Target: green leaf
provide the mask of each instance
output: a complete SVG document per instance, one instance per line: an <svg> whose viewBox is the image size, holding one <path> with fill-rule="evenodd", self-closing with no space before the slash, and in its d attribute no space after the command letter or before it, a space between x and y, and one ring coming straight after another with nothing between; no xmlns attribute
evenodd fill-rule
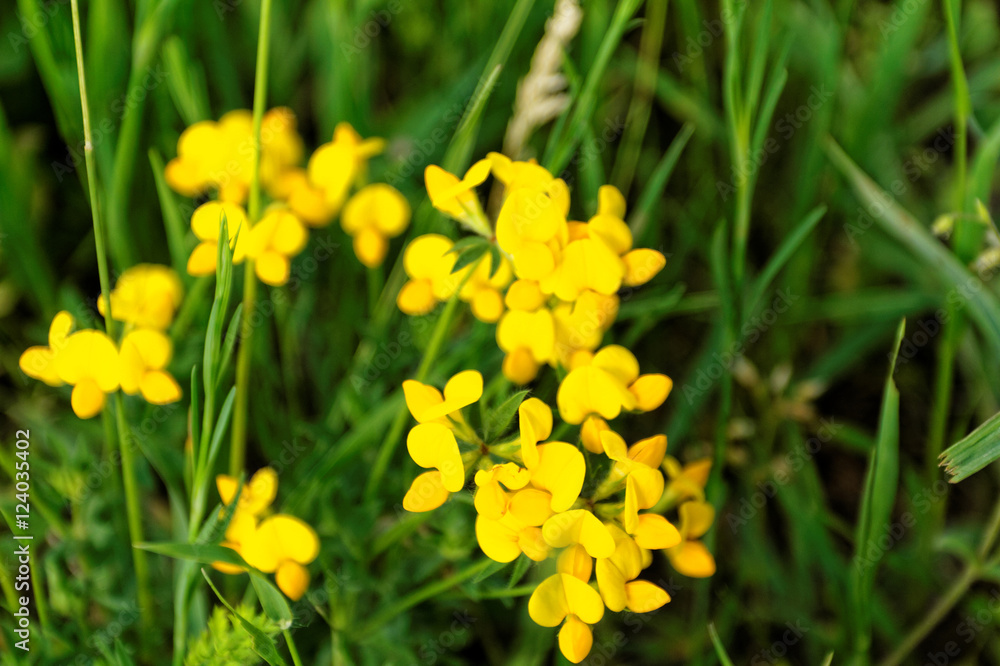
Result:
<svg viewBox="0 0 1000 666"><path fill-rule="evenodd" d="M293 620L292 612L284 595L264 576L251 572L250 578L265 613L270 619L276 622L282 631L290 628Z"/></svg>
<svg viewBox="0 0 1000 666"><path fill-rule="evenodd" d="M483 565L484 567L473 579L473 583L478 583L489 578L507 567L509 563L503 563L490 560L488 565Z"/></svg>
<svg viewBox="0 0 1000 666"><path fill-rule="evenodd" d="M941 455L941 466L945 466L945 472L952 478L948 480L952 483L957 483L967 478L1000 458L1000 412L989 419L964 438L947 449Z"/></svg>
<svg viewBox="0 0 1000 666"><path fill-rule="evenodd" d="M287 666L285 661L278 652L273 640L257 627L240 615L223 597L212 582L206 571L202 569L202 573L211 588L222 603L230 610L250 636L252 649L271 666Z"/></svg>
<svg viewBox="0 0 1000 666"><path fill-rule="evenodd" d="M222 562L239 566L247 566L245 562L236 551L226 547L214 544L196 544L173 542L160 542L154 543L136 543L133 547L178 559L206 563Z"/></svg>
<svg viewBox="0 0 1000 666"><path fill-rule="evenodd" d="M498 406L488 412L484 420L484 440L489 444L505 432L516 414L520 405L530 392L529 390L521 390L511 395Z"/></svg>
<svg viewBox="0 0 1000 666"><path fill-rule="evenodd" d="M516 561L507 586L508 589L512 589L520 582L535 563L535 562L522 553Z"/></svg>
<svg viewBox="0 0 1000 666"><path fill-rule="evenodd" d="M853 648L859 654L867 654L871 644L871 598L875 575L884 552L878 543L889 523L897 492L899 469L899 393L893 378L896 361L905 330L905 319L898 328L889 371L884 390L876 446L871 456L855 536L855 548L850 583L850 600L853 622Z"/></svg>
<svg viewBox="0 0 1000 666"><path fill-rule="evenodd" d="M464 240L479 241L467 245L457 251L453 247L450 252L455 252L458 257L452 270L452 274L459 272L467 266L478 261L490 250L490 243L481 237L471 237Z"/></svg>
<svg viewBox="0 0 1000 666"><path fill-rule="evenodd" d="M708 631L717 656L722 666L733 666L733 663L722 644L715 627L714 623L708 623Z"/></svg>

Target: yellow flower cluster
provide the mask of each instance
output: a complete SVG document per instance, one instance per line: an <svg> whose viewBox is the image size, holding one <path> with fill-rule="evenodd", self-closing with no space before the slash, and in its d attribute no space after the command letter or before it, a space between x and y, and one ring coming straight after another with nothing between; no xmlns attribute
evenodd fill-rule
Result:
<svg viewBox="0 0 1000 666"><path fill-rule="evenodd" d="M416 422L406 440L412 461L429 470L416 477L403 500L404 509L415 512L432 511L464 488L470 474L475 484L476 536L483 553L497 562L511 562L523 554L537 563L555 557L555 572L538 585L529 601L529 614L538 625L561 628L558 640L562 654L574 664L584 660L593 645L591 626L602 619L605 607L612 611L651 612L671 600L666 591L639 576L652 562L652 551L664 551L675 569L685 575L699 577L714 574L714 559L698 538L710 528L715 513L702 494L710 465L704 460L684 467L666 454L667 438L661 434L627 446L623 438L605 425L597 436L606 465L596 458L589 460L576 444L550 440L555 422L550 405L530 397L518 406L518 433L512 438L492 444L484 443L463 416L462 409L480 400L483 392L482 374L470 369L453 376L442 390L409 379L403 386L407 405ZM596 355L597 365L581 366L587 390L570 398L560 397L560 412L567 423L581 423L581 419L567 421L563 404L572 405L571 416L583 416L614 403L603 412L610 419L625 405L634 408L636 399L631 389L641 378L633 377L621 348L607 348ZM607 470L601 483L587 484L587 470ZM679 529L661 514L676 507L680 518ZM651 410L663 402L665 393L655 405L650 400L643 405ZM592 367L612 377L591 377ZM581 496L585 486L596 488L590 496ZM597 396L597 403L588 402L587 395Z"/></svg>
<svg viewBox="0 0 1000 666"><path fill-rule="evenodd" d="M474 164L461 179L432 164L425 172L425 182L432 205L471 231L484 237L500 251L454 272L458 247L444 236L428 235L413 239L404 253L404 267L410 279L397 296L398 308L410 315L424 314L456 293L471 305L474 316L487 323L498 322L496 339L505 356L502 373L510 380L521 385L533 381L544 364L571 370L593 364L594 352L617 316L620 288L644 285L666 265L664 255L652 249L633 249L632 233L625 221L625 199L615 187L607 185L600 188L598 211L587 222L569 221L570 193L565 183L534 162L515 161L493 152L486 158ZM504 187L504 199L494 229L483 210L474 189L492 174ZM499 257L499 266L493 267L494 256Z"/></svg>
<svg viewBox="0 0 1000 666"><path fill-rule="evenodd" d="M368 159L384 150L383 139L362 139L348 123L339 123L331 141L319 147L302 167L304 156L303 142L296 129L296 118L289 108L275 108L264 114L261 127L260 182L271 201L260 220L249 220L244 206L251 183L253 144L252 117L249 111L239 110L225 114L219 121L201 121L184 130L178 141L177 156L167 164L165 179L175 191L192 198L214 192L218 198L202 205L192 214L191 228L199 242L189 258L187 269L191 275L202 276L215 273L221 218L225 217L235 264L252 258L258 279L275 287L289 281L291 261L308 243L308 228L326 227L340 213L342 229L352 237L354 250L360 261L371 268L382 264L388 249L388 240L401 234L410 222L411 210L405 198L391 186L380 183L365 185Z"/></svg>
<svg viewBox="0 0 1000 666"><path fill-rule="evenodd" d="M300 600L308 587L310 577L306 566L317 558L319 551L319 540L314 530L302 520L286 514L268 514L277 493L277 474L271 467L258 470L244 485L221 544L237 552L247 564L262 572L275 574L275 583L292 600ZM223 505L231 506L239 487L239 480L225 474L216 477L217 488ZM240 574L246 570L242 567L222 562L214 562L213 567L227 574Z"/></svg>
<svg viewBox="0 0 1000 666"><path fill-rule="evenodd" d="M183 295L181 283L174 271L165 266L141 264L124 271L110 295L112 319L125 323L123 336L118 344L102 331L90 329L74 330L76 323L70 312L61 311L54 318L49 329L48 346L32 346L21 355L19 365L24 373L51 386L72 385L71 406L79 418L90 418L101 412L106 402L106 395L120 389L129 396L139 394L151 404L167 404L180 400L182 390L167 368L172 356L172 343L164 331L170 324ZM98 301L100 313L105 314L104 299Z"/></svg>

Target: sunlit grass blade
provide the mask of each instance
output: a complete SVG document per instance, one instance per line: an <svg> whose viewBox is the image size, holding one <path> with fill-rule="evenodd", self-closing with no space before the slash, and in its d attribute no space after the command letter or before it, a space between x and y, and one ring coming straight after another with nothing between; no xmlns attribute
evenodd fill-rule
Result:
<svg viewBox="0 0 1000 666"><path fill-rule="evenodd" d="M1000 458L1000 412L986 421L964 438L947 449L941 455L941 466L945 467L945 472L950 476L949 481L953 483L957 483L967 478Z"/></svg>

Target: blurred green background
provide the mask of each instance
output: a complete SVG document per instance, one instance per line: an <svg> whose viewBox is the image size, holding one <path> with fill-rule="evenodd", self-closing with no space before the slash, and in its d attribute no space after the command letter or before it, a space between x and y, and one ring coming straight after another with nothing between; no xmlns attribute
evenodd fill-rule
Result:
<svg viewBox="0 0 1000 666"><path fill-rule="evenodd" d="M561 129L576 137L560 166L573 191L575 220L593 214L599 185L612 181L626 193L637 244L666 253L668 266L650 285L622 296L620 319L604 341L627 344L646 368L673 376L676 388L663 409L627 421L626 441L666 431L671 454L685 460L714 455L716 576L702 582L678 576L659 555L647 575L667 588L674 601L650 616L610 616L597 627L590 663L720 663L706 626L711 622L733 664L847 662L1000 664L997 629L1000 568L976 550L997 517L995 469L946 488L936 455L998 410L1000 332L980 325L982 303L995 301L995 284L976 281L973 298L936 258L945 254L968 266L994 245L972 202L991 210L1000 137L1000 26L994 2L778 0L771 2L609 2L583 1L583 20L564 67L573 103L561 118L534 133L525 151L550 165ZM529 621L524 598L503 598L510 572L464 582L363 633L358 628L396 599L477 559L471 508L459 500L430 516L408 517L398 505L415 469L398 454L377 499L363 500L363 485L389 421L402 404L398 384L413 373L432 327L389 308L370 312L363 269L350 253L350 240L336 224L318 232L293 269L302 279L257 332L247 468L279 464L281 506L317 526L323 549L311 596L296 605L295 640L308 663L561 663L553 632ZM43 343L51 316L61 308L94 323L99 283L82 154L82 125L68 0L16 0L0 6L0 399L4 406L1 512L9 520L14 500L8 473L15 429L32 429L36 560L42 589L36 651L12 657L8 597L3 604L4 663L167 663L170 649L172 560L152 555L158 651L126 657L139 642L127 531L99 421L80 422L68 410L68 389L52 390L23 376L16 363L26 346ZM325 143L340 120L389 141L386 153L372 162L372 178L398 186L418 212L408 235L393 241L390 262L416 232L455 230L428 207L421 177L426 164L440 163L506 24L513 39L462 164L501 148L517 90L553 8L550 2L274 0L268 106L291 106L308 147ZM80 9L101 201L110 223L113 275L135 262L176 263L193 241L183 236L193 203L157 187L154 175L187 125L251 105L260 8L254 0L89 0ZM155 423L140 439L147 539L169 541L179 532L169 478L183 456L186 401L163 417L129 401L130 424ZM894 377L899 393L898 456L876 490L865 492L896 328L908 320ZM464 367L500 374L492 328L465 315L432 376L437 383ZM200 358L211 290L184 276L191 304L174 330L177 379ZM828 136L917 223L893 218L827 141ZM970 111L955 88L945 8L951 6ZM886 508L864 544L856 540L870 500ZM968 167L960 177L956 117L968 119ZM932 237L931 223L947 214L956 231L951 244ZM854 592L859 570L875 575L871 599L863 604ZM193 617L207 624L210 596L202 590ZM331 259L306 263L322 242L337 247ZM539 396L555 396L551 372L535 387ZM4 546L0 561L11 572L13 547ZM934 316L949 307L951 325ZM957 589L947 608L934 605Z"/></svg>

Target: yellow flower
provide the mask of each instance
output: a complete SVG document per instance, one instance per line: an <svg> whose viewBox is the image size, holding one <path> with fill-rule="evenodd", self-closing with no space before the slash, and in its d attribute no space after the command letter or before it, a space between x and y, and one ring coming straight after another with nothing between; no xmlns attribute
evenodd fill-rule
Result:
<svg viewBox="0 0 1000 666"><path fill-rule="evenodd" d="M627 532L632 533L637 529L639 518L638 510L652 508L660 499L664 490L664 478L658 467L666 448L666 436L660 435L639 442L627 449L624 438L609 429L600 434L605 453L611 460L615 461L608 478L608 483L620 483L624 478L626 489L623 517L623 522Z"/></svg>
<svg viewBox="0 0 1000 666"><path fill-rule="evenodd" d="M461 490L465 483L465 469L455 436L449 428L439 423L421 423L410 430L407 439L407 449L414 462L423 468L434 468L432 472L423 473L415 479L404 498L403 505L406 510L414 512L431 511L445 502L450 494Z"/></svg>
<svg viewBox="0 0 1000 666"><path fill-rule="evenodd" d="M101 411L106 401L106 394L111 393L118 389L120 382L120 361L118 351L112 341L105 333L94 330L80 330L68 336L63 347L53 356L56 373L61 381L74 387L71 396L71 405L77 416L84 419L93 417Z"/></svg>
<svg viewBox="0 0 1000 666"><path fill-rule="evenodd" d="M670 600L669 595L659 587L646 581L635 581L644 567L641 549L631 537L615 525L607 525L616 546L611 557L596 559L596 576L601 597L609 610L619 612L627 608L633 612L648 612L658 609Z"/></svg>
<svg viewBox="0 0 1000 666"><path fill-rule="evenodd" d="M272 197L276 197L274 189L288 171L299 168L304 156L303 140L297 132L297 120L293 111L286 107L277 107L266 112L262 118L261 131L260 181Z"/></svg>
<svg viewBox="0 0 1000 666"><path fill-rule="evenodd" d="M491 167L490 159L483 159L472 165L461 180L454 175L435 165L430 165L424 170L425 186L432 204L435 208L453 218L474 232L488 238L492 235L490 225L486 218L474 188L484 182L489 175Z"/></svg>
<svg viewBox="0 0 1000 666"><path fill-rule="evenodd" d="M183 392L174 378L166 369L172 356L172 344L169 337L159 330L151 329L137 329L127 334L122 341L120 353L121 371L121 389L128 395L142 394L143 398L151 403L160 405L175 402L181 398Z"/></svg>
<svg viewBox="0 0 1000 666"><path fill-rule="evenodd" d="M410 279L405 283L397 296L397 304L401 311L410 315L421 315L429 313L440 302L448 300L454 293L461 281L460 275L451 273L457 259L456 255L450 252L454 244L449 238L435 234L425 234L411 241L404 252L403 260L406 273Z"/></svg>
<svg viewBox="0 0 1000 666"><path fill-rule="evenodd" d="M106 394L116 391L120 384L121 371L119 353L111 339L103 332L87 329L71 333L75 323L73 318L67 311L60 311L49 326L49 347L34 346L26 350L19 359L19 367L29 376L42 381L51 386L72 385L71 406L78 417L86 419L100 413L106 401Z"/></svg>
<svg viewBox="0 0 1000 666"><path fill-rule="evenodd" d="M289 598L296 601L302 597L308 587L309 573L305 567L317 557L319 550L319 540L314 530L302 520L288 515L278 514L263 520L241 545L241 555L248 564L265 573L274 572L277 585Z"/></svg>
<svg viewBox="0 0 1000 666"><path fill-rule="evenodd" d="M509 261L501 255L500 264L495 273L490 277L493 259L491 253L487 253L485 257L477 263L460 291L459 297L464 301L470 303L472 312L476 318L485 323L495 323L500 318L504 311L504 298L500 293L512 280L512 271ZM463 279L467 268L460 272Z"/></svg>
<svg viewBox="0 0 1000 666"><path fill-rule="evenodd" d="M547 188L556 179L548 170L538 164L536 160L532 159L528 161L515 161L497 152L489 152L486 159L490 161L493 174L500 182L504 184L506 193L525 187L531 188L536 187Z"/></svg>
<svg viewBox="0 0 1000 666"><path fill-rule="evenodd" d="M552 309L555 332L555 361L568 370L589 363L592 358L592 352L599 347L604 334L614 322L618 312L619 300L617 295L606 295L587 290L582 292L574 303L561 302Z"/></svg>
<svg viewBox="0 0 1000 666"><path fill-rule="evenodd" d="M287 283L290 273L291 259L304 248L308 240L308 231L299 219L293 214L281 208L271 208L260 221L246 232L247 240L243 247L246 255L254 260L255 273L262 282L274 286L279 286Z"/></svg>
<svg viewBox="0 0 1000 666"><path fill-rule="evenodd" d="M702 542L696 540L709 530L714 519L715 511L710 503L696 501L682 503L678 509L680 516L680 533L682 542L666 550L669 559L673 568L683 575L695 578L712 577L716 569L714 558Z"/></svg>
<svg viewBox="0 0 1000 666"><path fill-rule="evenodd" d="M246 254L246 241L249 231L246 214L242 207L236 203L211 201L200 206L194 211L191 221L192 230L200 242L191 253L187 265L188 274L195 276L205 276L215 273L216 267L221 219L225 216L228 231L230 247L233 251L233 264L242 262Z"/></svg>
<svg viewBox="0 0 1000 666"><path fill-rule="evenodd" d="M405 380L402 386L407 406L416 421L422 424L435 422L450 428L449 416L456 421L461 421L461 409L478 401L483 391L483 380L480 372L473 370L458 372L446 383L443 394L435 387L413 380Z"/></svg>
<svg viewBox="0 0 1000 666"><path fill-rule="evenodd" d="M704 501L704 488L707 483L712 464L711 458L705 458L693 461L682 466L680 462L671 456L665 456L661 464L669 479L664 494L668 505L691 499L700 501Z"/></svg>
<svg viewBox="0 0 1000 666"><path fill-rule="evenodd" d="M388 239L396 237L404 231L409 223L411 210L406 198L396 189L386 184L378 183L361 188L346 204L341 219L341 224L345 232L352 236L355 254L364 265L370 268L380 266L384 260L388 247Z"/></svg>
<svg viewBox="0 0 1000 666"><path fill-rule="evenodd" d="M242 546L253 534L257 525L257 518L270 507L276 496L278 482L276 473L270 466L257 471L243 486L238 503L228 525L221 545L241 553ZM227 506L231 504L239 486L239 480L231 476L222 474L216 477L217 488L223 504ZM222 562L215 562L211 565L218 570L228 574L238 574L246 571L243 567Z"/></svg>
<svg viewBox="0 0 1000 666"><path fill-rule="evenodd" d="M53 387L64 385L56 370L55 358L66 345L67 338L74 325L74 320L68 311L60 311L53 319L50 325L48 336L49 346L33 346L23 352L19 360L19 366L24 373L30 377L40 380Z"/></svg>
<svg viewBox="0 0 1000 666"><path fill-rule="evenodd" d="M286 201L289 208L297 217L310 227L323 227L329 224L340 210L327 203L325 192L320 188L312 185L309 180L305 169L299 168L287 170L271 189L272 196L276 199Z"/></svg>
<svg viewBox="0 0 1000 666"><path fill-rule="evenodd" d="M183 288L179 278L173 269L166 266L151 264L140 264L125 270L119 277L110 295L112 315L115 320L122 321L140 328L166 329L170 324L183 296ZM105 298L98 298L98 310L102 315L106 315Z"/></svg>
<svg viewBox="0 0 1000 666"><path fill-rule="evenodd" d="M557 401L562 419L568 423L579 424L592 414L597 414L606 419L614 419L622 411L649 411L658 407L667 398L673 382L666 375L654 374L640 376L638 362L630 351L618 345L609 345L597 352L589 364L576 367L564 378L558 390Z"/></svg>
<svg viewBox="0 0 1000 666"><path fill-rule="evenodd" d="M549 555L550 549L543 539L541 529L535 523L537 519L527 522L519 516L519 512L513 509L506 513L497 521L480 514L477 518L475 528L478 543L484 554L495 561L504 563L513 561L522 553L534 561L544 561ZM510 500L516 506L514 499L529 491L522 490Z"/></svg>
<svg viewBox="0 0 1000 666"><path fill-rule="evenodd" d="M548 405L539 399L531 397L525 400L518 407L520 444L522 459L526 467L531 468L537 467L539 460L537 444L550 436L553 428L553 419L552 412Z"/></svg>
<svg viewBox="0 0 1000 666"><path fill-rule="evenodd" d="M346 199L351 187L365 171L369 158L383 151L385 143L380 137L363 140L349 123L341 122L336 126L332 142L324 144L313 153L308 164L309 181L315 186L324 190L327 203L337 211Z"/></svg>
<svg viewBox="0 0 1000 666"><path fill-rule="evenodd" d="M488 470L484 469L477 471L474 478L477 488L474 500L474 506L480 515L493 520L499 520L506 514L509 507L509 496L504 487L508 490L519 490L525 487L530 481L530 475L527 470L512 462L494 466Z"/></svg>
<svg viewBox="0 0 1000 666"><path fill-rule="evenodd" d="M545 627L555 627L563 624L559 634L559 644L562 654L573 663L579 663L589 654L593 641L592 633L589 625L599 622L604 615L604 604L599 594L585 582L574 576L564 573L556 573L543 581L530 596L528 607L529 615L535 623Z"/></svg>
<svg viewBox="0 0 1000 666"><path fill-rule="evenodd" d="M546 188L536 187L521 187L509 193L498 216L496 227L496 237L499 247L512 259L515 274L520 278L542 281L542 290L551 294L551 289L546 289L546 279L556 271L563 246L569 237L566 218L569 208L569 193L563 180L555 179Z"/></svg>
<svg viewBox="0 0 1000 666"><path fill-rule="evenodd" d="M217 123L213 121L200 121L185 129L179 137L177 147L177 157L169 161L165 168L165 179L172 189L187 197L197 197L209 189L215 182L215 176L222 172L225 159L222 134Z"/></svg>
<svg viewBox="0 0 1000 666"><path fill-rule="evenodd" d="M546 543L555 548L563 548L580 544L592 558L608 558L614 553L615 545L613 538L607 526L590 511L586 509L573 509L559 513L548 518L542 527L542 533Z"/></svg>

